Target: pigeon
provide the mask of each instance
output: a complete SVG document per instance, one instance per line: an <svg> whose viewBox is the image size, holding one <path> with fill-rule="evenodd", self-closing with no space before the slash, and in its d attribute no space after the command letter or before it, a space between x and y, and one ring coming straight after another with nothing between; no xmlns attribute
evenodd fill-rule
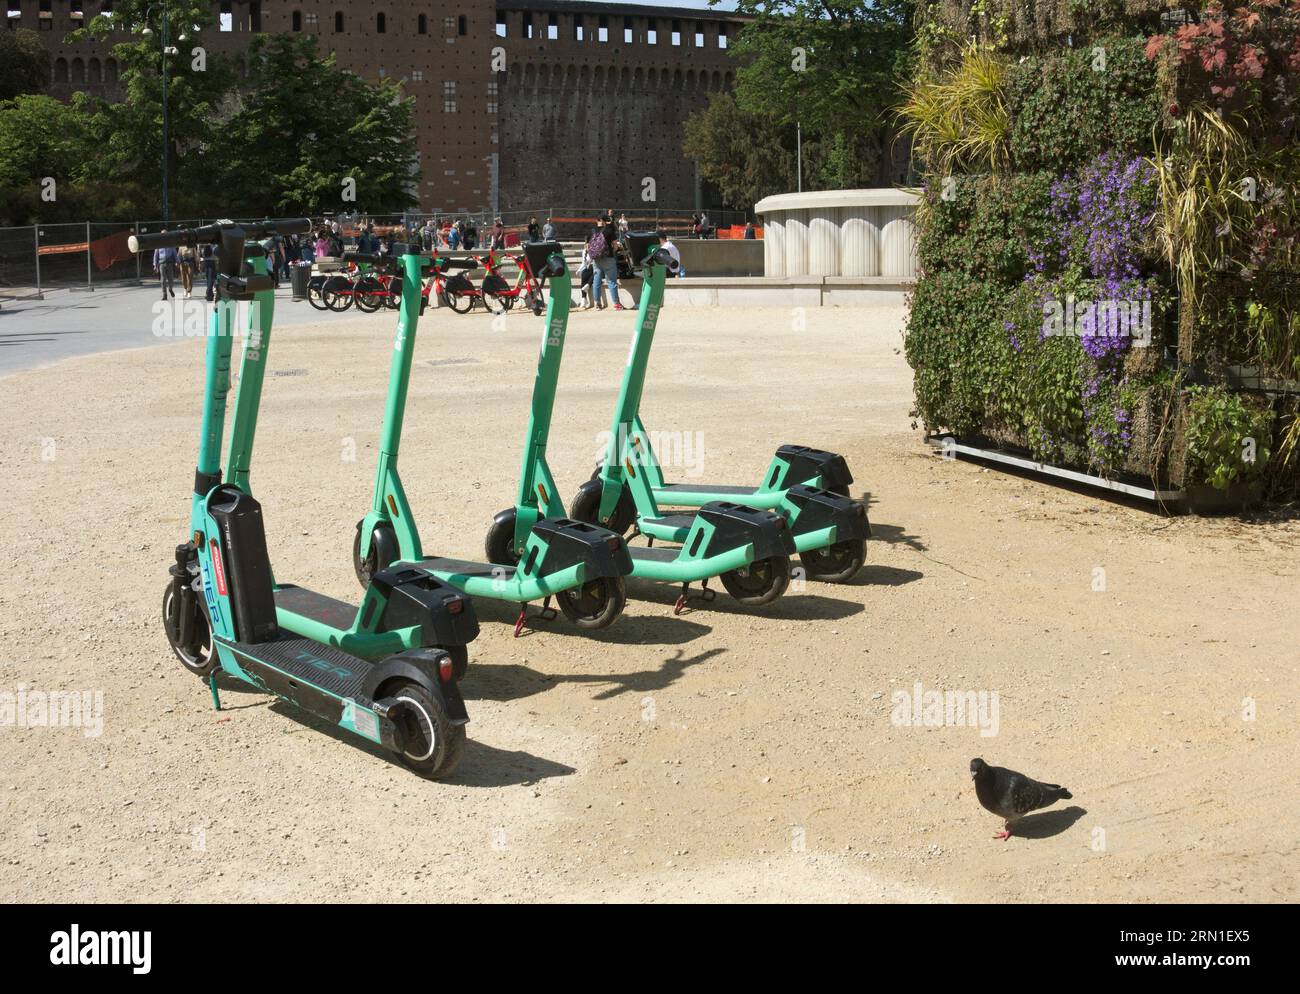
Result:
<svg viewBox="0 0 1300 994"><path fill-rule="evenodd" d="M970 761L970 772L975 784L977 798L985 809L1003 818L1006 829L993 837L1004 840L1010 837L1015 822L1029 812L1049 806L1059 800L1073 798L1069 790L1057 784L1041 783L1013 770L988 765L980 757Z"/></svg>

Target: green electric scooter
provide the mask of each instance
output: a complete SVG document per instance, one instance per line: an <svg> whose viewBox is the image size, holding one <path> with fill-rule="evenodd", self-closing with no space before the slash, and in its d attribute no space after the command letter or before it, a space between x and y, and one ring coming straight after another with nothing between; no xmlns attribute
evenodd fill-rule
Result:
<svg viewBox="0 0 1300 994"><path fill-rule="evenodd" d="M634 524L646 532L645 520L659 518L658 507L703 507L718 501L778 511L787 522L808 579L842 583L857 573L865 560L865 544L870 532L865 506L847 496L852 477L842 456L797 445L781 445L759 488L716 485L666 484L639 411L658 312L662 303L666 273L676 265L653 233L633 233L627 239L632 258L642 267L643 285L638 321L628 358L606 457L570 504L571 517L602 524L621 534ZM648 532L662 538L663 528Z"/></svg>
<svg viewBox="0 0 1300 994"><path fill-rule="evenodd" d="M478 622L468 599L416 570L390 570L376 574L359 608L274 579L267 551L261 506L248 490L251 458L273 312L273 287L261 248L245 244L250 237L308 232L311 222L303 219L239 225L226 221L203 227L131 237L130 250L215 244L217 262L216 295L206 345L206 369L199 456L193 487L189 541L178 546L163 600L163 628L174 653L185 668L208 681L215 706L220 709L216 670L273 694L397 754L410 768L434 777L450 775L463 754L468 716L457 684L466 656L464 646L478 634ZM229 387L235 311L239 301L253 303L242 359L240 384L225 463L230 476L223 482L221 448Z"/></svg>
<svg viewBox="0 0 1300 994"><path fill-rule="evenodd" d="M498 515L488 536L489 563L426 555L398 473L397 459L419 317L428 299L421 296L422 278L433 262L426 256L410 254L397 261L378 257L367 260L384 272L402 275L402 296L371 510L358 524L353 547L354 570L364 587L380 569L394 563L427 573L472 596L517 603L521 609L515 624L516 637L523 629L529 601L543 598L542 618L549 620L556 616L549 602L554 596L566 617L580 628L592 630L606 627L620 615L627 601L623 578L633 567L623 538L600 526L570 520L562 513L546 516L525 510ZM553 293L543 336L532 402L532 411L521 489L553 495L555 486L544 458L561 356L569 296ZM539 266L553 278L568 281L558 243L547 243L545 250L530 244L529 250L543 255Z"/></svg>
<svg viewBox="0 0 1300 994"><path fill-rule="evenodd" d="M640 534L678 544L674 546L630 547L632 576L683 585L674 612L683 610L691 582L701 582L703 598L711 601L715 595L707 580L720 575L724 588L743 604L763 605L781 596L789 582L789 556L795 548L781 516L723 501L709 503L695 515L659 518L656 510L638 522ZM567 271L551 273L552 290L547 305L547 326L522 474L515 506L499 514L487 539L487 554L494 563L517 563L529 523L543 516L563 516L564 507L543 457L570 305L571 283ZM537 243L526 246L529 264L536 272L544 252L558 252L558 247Z"/></svg>

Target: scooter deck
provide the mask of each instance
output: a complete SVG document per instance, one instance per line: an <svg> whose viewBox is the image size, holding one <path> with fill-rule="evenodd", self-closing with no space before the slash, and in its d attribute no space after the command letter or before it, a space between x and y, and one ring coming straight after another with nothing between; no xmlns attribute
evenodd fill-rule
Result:
<svg viewBox="0 0 1300 994"><path fill-rule="evenodd" d="M696 515L692 513L673 513L654 518L642 519L644 524L657 528L672 529L689 529L693 526Z"/></svg>
<svg viewBox="0 0 1300 994"><path fill-rule="evenodd" d="M306 637L297 636L282 630L276 639L265 643L247 644L216 636L216 642L232 651L239 659L240 665L266 681L267 689L290 700L299 701L302 689L314 689L343 700L352 700L365 705L371 702L362 692L365 674L371 665L365 660Z"/></svg>
<svg viewBox="0 0 1300 994"><path fill-rule="evenodd" d="M463 560L446 557L430 557L411 564L416 568L433 573L496 579L506 579L515 577L516 566L499 565Z"/></svg>
<svg viewBox="0 0 1300 994"><path fill-rule="evenodd" d="M357 614L357 606L292 584L283 584L274 591L276 608L291 614L310 619L341 631L346 631L353 625Z"/></svg>
<svg viewBox="0 0 1300 994"><path fill-rule="evenodd" d="M654 488L657 495L661 493L671 495L706 494L720 494L740 496L752 496L758 492L758 488L728 485L688 484L666 484Z"/></svg>

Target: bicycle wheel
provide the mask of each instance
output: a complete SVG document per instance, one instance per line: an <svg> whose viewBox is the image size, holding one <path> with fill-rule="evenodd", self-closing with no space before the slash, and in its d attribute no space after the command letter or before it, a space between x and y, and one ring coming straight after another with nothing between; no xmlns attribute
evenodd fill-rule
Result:
<svg viewBox="0 0 1300 994"><path fill-rule="evenodd" d="M353 301L352 285L351 281L341 276L334 276L325 282L321 290L321 298L329 310L339 312L344 311L352 305Z"/></svg>
<svg viewBox="0 0 1300 994"><path fill-rule="evenodd" d="M363 277L353 288L353 298L357 308L366 313L375 313L384 305L385 289L379 281L372 277Z"/></svg>

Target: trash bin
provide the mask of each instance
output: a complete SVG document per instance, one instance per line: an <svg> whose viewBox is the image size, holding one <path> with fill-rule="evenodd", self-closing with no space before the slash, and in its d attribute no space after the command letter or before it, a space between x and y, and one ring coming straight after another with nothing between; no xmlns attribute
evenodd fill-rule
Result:
<svg viewBox="0 0 1300 994"><path fill-rule="evenodd" d="M290 279L292 294L292 300L297 301L306 299L308 294L308 286L312 271L312 265L299 263L290 267Z"/></svg>

